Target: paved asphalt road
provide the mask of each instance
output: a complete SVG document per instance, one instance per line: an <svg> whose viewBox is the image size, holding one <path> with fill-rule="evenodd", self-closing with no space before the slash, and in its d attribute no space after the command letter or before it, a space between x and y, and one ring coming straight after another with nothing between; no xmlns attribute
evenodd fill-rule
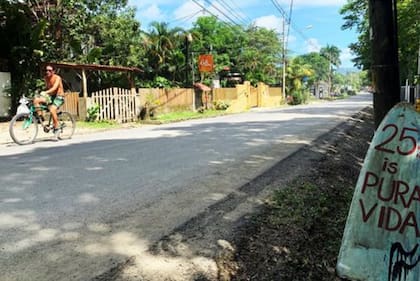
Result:
<svg viewBox="0 0 420 281"><path fill-rule="evenodd" d="M0 144L0 281L21 280L90 280L132 256L140 256L139 265L143 264L145 272L161 271L171 266L166 259L158 261L145 251L161 237L223 198L288 155L331 129L365 107L372 104L372 97L368 94L361 94L345 100L279 109L255 110L245 113L157 126L146 126L78 136L71 140L57 142L41 141L29 146L19 146L12 144ZM180 262L176 261L174 267L180 266Z"/></svg>

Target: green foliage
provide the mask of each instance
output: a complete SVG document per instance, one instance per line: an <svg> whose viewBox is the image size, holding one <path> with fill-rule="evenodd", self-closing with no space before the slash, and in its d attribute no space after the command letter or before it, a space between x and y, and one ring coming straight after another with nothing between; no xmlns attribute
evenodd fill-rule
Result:
<svg viewBox="0 0 420 281"><path fill-rule="evenodd" d="M145 102L147 105L154 108L159 106L160 105L160 101L159 98L158 98L152 93L148 93L145 98L146 101Z"/></svg>
<svg viewBox="0 0 420 281"><path fill-rule="evenodd" d="M285 217L287 217L288 223L294 224L309 230L317 220L319 218L323 216L329 211L328 206L329 201L327 199L327 195L320 193L318 187L304 182L299 188L299 190L295 190L291 192L287 189L278 190L274 193L273 200L273 205L278 211L278 213L284 213ZM279 216L280 221L283 216Z"/></svg>
<svg viewBox="0 0 420 281"><path fill-rule="evenodd" d="M321 81L327 81L329 72L329 62L327 58L316 52L310 52L312 53L302 55L297 57L299 59L299 63L307 65L309 65L312 70L313 70L312 75L307 77L309 86L314 85L316 82Z"/></svg>
<svg viewBox="0 0 420 281"><path fill-rule="evenodd" d="M404 0L402 1L397 1L398 35L399 53L399 68L401 80L409 79L410 83L414 81L417 70L415 61L418 53L420 22L420 2L417 0ZM369 24L368 1L350 0L341 8L340 12L343 16L345 23L342 27L344 29L351 29L355 28L358 34L358 41L349 46L351 50L356 56L354 60L356 66L360 67L364 70L370 70L372 62L372 52L370 40Z"/></svg>
<svg viewBox="0 0 420 281"><path fill-rule="evenodd" d="M300 90L294 90L296 91L292 91L288 97L287 102L288 100L288 104L293 105L305 104L308 101L309 97L309 93L308 91Z"/></svg>
<svg viewBox="0 0 420 281"><path fill-rule="evenodd" d="M156 118L156 111L160 104L160 101L158 97L157 97L152 93L148 93L145 97L145 101L144 105L141 110L140 115L140 119L143 120L149 120L151 116L152 117Z"/></svg>
<svg viewBox="0 0 420 281"><path fill-rule="evenodd" d="M405 0L403 1L398 1L397 3L398 19L399 53L400 73L401 81L404 81L408 78L410 83L414 83L417 72L417 66L416 62L418 58L420 39L420 1L416 0Z"/></svg>
<svg viewBox="0 0 420 281"><path fill-rule="evenodd" d="M169 28L169 24L164 22L153 22L150 26L150 30L148 33L144 33L144 39L147 56L146 64L150 70L147 78L152 81L159 77L163 77L169 81L173 81L173 83L169 83L165 82L166 85L176 84L175 80L182 81L183 77L178 74L183 72L185 65L186 32L179 28ZM163 84L162 87L166 87Z"/></svg>
<svg viewBox="0 0 420 281"><path fill-rule="evenodd" d="M135 18L135 11L127 6L127 1L113 0L73 0L69 1L59 1L55 7L44 11L37 11L18 1L2 3L0 7L10 16L6 17L6 25L0 25L1 38L8 38L6 47L0 46L1 56L11 58L12 71L21 82L12 83L20 89L14 94L17 98L24 92L31 92L39 88L36 84L36 79L40 78L39 63L49 61L67 61L75 63L88 63L138 67L144 70L143 74L135 77L136 86L167 88L181 86L191 86L191 78L193 71L197 82L198 73L197 54L213 53L216 71L200 78L210 83L216 73L227 67L239 73L253 85L262 82L269 84L279 84L282 72L282 43L275 31L255 26L231 26L213 17L199 17L189 31L178 28L170 28L167 22L153 22L146 33ZM337 67L339 63L339 49L333 46L326 46L320 54L314 53L304 56L288 65L287 74L287 93L299 100L308 87L321 80L327 80L332 74L325 56ZM128 81L125 73L101 72L91 71L89 77L89 91L110 87L127 87ZM192 41L187 40L187 34L192 34ZM35 22L31 17L36 13Z"/></svg>
<svg viewBox="0 0 420 281"><path fill-rule="evenodd" d="M219 110L227 110L225 109L229 108L230 104L228 102L221 100L217 100L213 102L214 109Z"/></svg>
<svg viewBox="0 0 420 281"><path fill-rule="evenodd" d="M282 45L275 31L264 28L253 26L246 28L239 26L233 27L219 21L214 17L201 17L197 19L191 32L196 40L192 41L192 49L201 53L210 52L214 55L215 71L218 72L227 67L243 74L246 80L250 81L254 86L259 82L264 82L268 84L272 84L276 83L279 76L279 67L281 60L282 51L281 47Z"/></svg>
<svg viewBox="0 0 420 281"><path fill-rule="evenodd" d="M356 66L361 68L365 70L370 69L371 63L371 49L369 37L369 26L368 5L368 1L350 0L341 8L340 13L342 15L345 22L342 27L343 30L351 29L355 29L358 34L358 38L357 42L352 43L349 47L356 56L353 60Z"/></svg>
<svg viewBox="0 0 420 281"><path fill-rule="evenodd" d="M79 121L77 122L77 126L78 128L97 129L107 129L120 128L118 127L122 126L115 121L107 120L103 120L99 121Z"/></svg>
<svg viewBox="0 0 420 281"><path fill-rule="evenodd" d="M164 122L170 122L186 120L193 119L211 117L215 116L219 116L223 114L224 113L219 110L205 110L201 112L194 112L190 110L186 111L179 111L162 114L160 114L154 118L157 121Z"/></svg>
<svg viewBox="0 0 420 281"><path fill-rule="evenodd" d="M338 67L341 65L340 56L340 52L341 52L339 48L335 46L330 45L326 45L328 46L321 48L320 53L320 55L324 57L328 60L330 64L336 67Z"/></svg>
<svg viewBox="0 0 420 281"><path fill-rule="evenodd" d="M173 85L172 84L169 80L164 77L160 76L156 76L151 84L151 87L158 88L169 88Z"/></svg>
<svg viewBox="0 0 420 281"><path fill-rule="evenodd" d="M45 38L44 33L46 27L45 22L35 25L29 16L30 12L29 8L25 3L18 1L0 1L0 9L1 13L0 20L0 38L2 38L2 42L0 45L0 58L7 58L9 71L13 73L11 83L12 87L10 91L12 98L12 107L16 108L20 96L24 95L29 96L36 90L36 84L35 79L39 76L38 65L43 56L42 47L42 43Z"/></svg>
<svg viewBox="0 0 420 281"><path fill-rule="evenodd" d="M333 77L333 91L337 96L337 94L346 95L355 95L362 87L362 85L368 85L366 79L365 81L366 76L366 72L351 72L349 73L343 74L339 73L335 73Z"/></svg>
<svg viewBox="0 0 420 281"><path fill-rule="evenodd" d="M100 109L100 108L99 104L96 104L96 103L92 105L87 109L87 114L86 121L89 122L93 122L97 120Z"/></svg>
<svg viewBox="0 0 420 281"><path fill-rule="evenodd" d="M310 64L305 64L301 57L297 57L290 61L287 67L287 78L286 83L287 82L286 88L289 98L288 103L293 105L305 103L309 96L307 89L303 82L304 79L308 79L315 74Z"/></svg>

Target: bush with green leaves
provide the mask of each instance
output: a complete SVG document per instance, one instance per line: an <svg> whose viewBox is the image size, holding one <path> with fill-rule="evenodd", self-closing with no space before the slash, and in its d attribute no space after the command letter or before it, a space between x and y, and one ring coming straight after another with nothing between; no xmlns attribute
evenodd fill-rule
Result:
<svg viewBox="0 0 420 281"><path fill-rule="evenodd" d="M217 100L213 102L214 108L214 109L219 110L225 110L231 105L227 102L222 100Z"/></svg>
<svg viewBox="0 0 420 281"><path fill-rule="evenodd" d="M288 97L288 104L293 105L297 105L306 103L309 97L309 93L305 91L293 91Z"/></svg>
<svg viewBox="0 0 420 281"><path fill-rule="evenodd" d="M90 106L87 110L87 114L86 121L89 122L93 122L97 120L99 114L100 108L99 104L94 103L94 104Z"/></svg>
<svg viewBox="0 0 420 281"><path fill-rule="evenodd" d="M152 87L163 88L168 88L172 87L172 85L170 81L164 77L158 76L154 78L152 85Z"/></svg>

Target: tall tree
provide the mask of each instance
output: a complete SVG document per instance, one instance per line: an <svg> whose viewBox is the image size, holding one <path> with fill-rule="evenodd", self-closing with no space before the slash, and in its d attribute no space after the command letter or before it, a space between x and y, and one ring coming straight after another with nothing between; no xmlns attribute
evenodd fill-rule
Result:
<svg viewBox="0 0 420 281"><path fill-rule="evenodd" d="M216 73L227 67L238 70L239 63L239 59L241 55L242 48L245 44L245 36L244 29L240 26L232 26L220 21L215 17L209 16L204 17L199 17L193 25L191 32L193 36L196 40L193 40L192 47L192 51L197 54L210 53L214 55L215 71Z"/></svg>
<svg viewBox="0 0 420 281"><path fill-rule="evenodd" d="M410 83L414 83L415 78L417 74L417 66L415 62L417 61L420 50L420 1L416 0L402 0L397 2L398 22L399 29L398 30L399 39L398 44L399 47L400 79L402 83L406 79L408 79Z"/></svg>
<svg viewBox="0 0 420 281"><path fill-rule="evenodd" d="M150 31L146 35L145 40L147 52L147 62L152 71L152 80L159 76L164 77L175 82L175 76L184 58L180 50L186 32L180 28L170 28L168 23L162 22L152 22L150 26Z"/></svg>
<svg viewBox="0 0 420 281"><path fill-rule="evenodd" d="M344 23L341 28L344 30L350 29L354 29L358 34L358 38L357 42L354 42L349 45L350 49L355 56L352 60L356 67L362 68L364 70L369 70L371 65L371 47L369 39L369 26L368 5L368 0L348 0L346 4L340 9L340 14L343 15Z"/></svg>
<svg viewBox="0 0 420 281"><path fill-rule="evenodd" d="M307 79L314 75L314 71L310 65L306 63L302 57L296 57L289 62L287 66L287 87L286 89L289 96L293 97L293 103L296 104L304 103L309 95L308 91L304 87L303 82Z"/></svg>
<svg viewBox="0 0 420 281"><path fill-rule="evenodd" d="M241 57L240 58L240 63L245 74L245 78L255 85L258 82L263 82L269 84L273 84L278 82L279 74L279 66L282 60L282 45L279 37L274 30L269 30L265 28L257 27L252 27L247 30L246 43L243 48Z"/></svg>
<svg viewBox="0 0 420 281"><path fill-rule="evenodd" d="M39 61L43 55L43 48L46 43L45 36L46 25L42 23L37 24L32 21L30 8L24 2L11 0L13 1L0 1L0 38L2 38L2 44L0 44L0 58L6 60L2 63L6 65L12 74L12 106L15 107L20 96L24 94L27 95L31 93L29 89L36 89L39 76L39 72L37 66Z"/></svg>
<svg viewBox="0 0 420 281"><path fill-rule="evenodd" d="M218 72L227 67L233 71L242 73L246 80L250 80L253 85L258 82L275 83L278 76L278 66L281 60L281 43L278 36L274 31L259 27L251 26L247 28L240 26L232 26L218 20L214 17L200 17L196 22L191 32L198 40L193 42L193 49L197 52L210 52L214 55L214 59L216 66L215 70Z"/></svg>
<svg viewBox="0 0 420 281"><path fill-rule="evenodd" d="M329 69L330 64L328 59L325 57L320 55L320 53L316 52L311 52L313 53L306 54L299 56L304 64L306 64L310 65L314 72L312 76L308 77L308 82L309 86L313 85L317 85L320 81L327 81L329 76L330 68Z"/></svg>
<svg viewBox="0 0 420 281"><path fill-rule="evenodd" d="M326 47L321 48L320 53L320 55L326 58L329 62L328 84L328 94L330 94L332 89L332 79L334 71L334 67L337 68L341 65L340 56L340 50L338 47L334 46L327 45Z"/></svg>
<svg viewBox="0 0 420 281"><path fill-rule="evenodd" d="M409 81L414 81L414 77L416 73L416 56L417 58L420 39L420 1L416 0L398 0L397 5L398 29L399 60L400 78L401 82L409 78ZM340 12L343 16L345 22L341 29L355 29L358 34L358 41L353 43L349 46L355 57L353 61L355 65L365 70L371 70L372 56L369 26L368 0L348 0L346 4L341 8Z"/></svg>

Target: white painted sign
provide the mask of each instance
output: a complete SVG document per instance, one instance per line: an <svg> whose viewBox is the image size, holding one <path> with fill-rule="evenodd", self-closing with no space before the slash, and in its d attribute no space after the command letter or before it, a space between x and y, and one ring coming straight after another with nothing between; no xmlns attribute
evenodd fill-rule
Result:
<svg viewBox="0 0 420 281"><path fill-rule="evenodd" d="M337 271L340 277L352 280L381 281L420 281L420 129L420 114L415 111L412 105L405 103L400 103L389 112L377 130L368 151L358 180L347 220L337 264Z"/></svg>

